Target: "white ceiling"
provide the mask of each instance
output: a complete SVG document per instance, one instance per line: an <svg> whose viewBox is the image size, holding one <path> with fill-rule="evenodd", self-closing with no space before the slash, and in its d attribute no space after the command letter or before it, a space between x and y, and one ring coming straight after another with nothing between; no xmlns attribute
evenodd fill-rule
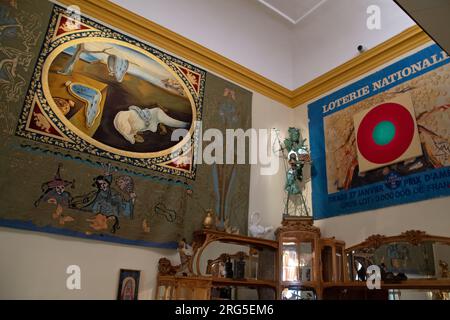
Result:
<svg viewBox="0 0 450 320"><path fill-rule="evenodd" d="M303 19L321 6L321 5L328 0L258 0L259 3L274 11L274 12L287 20L293 24L297 24Z"/></svg>
<svg viewBox="0 0 450 320"><path fill-rule="evenodd" d="M203 46L291 90L299 87L358 55L357 46L361 44L370 49L403 31L415 23L391 0L314 0L263 0L276 6L291 16L292 22L302 18L296 25L269 9L258 0L154 0L150 1L136 0L109 0L119 5L198 43ZM382 13L382 28L378 30L368 30L366 22L368 17L367 8L371 5L378 5Z"/></svg>

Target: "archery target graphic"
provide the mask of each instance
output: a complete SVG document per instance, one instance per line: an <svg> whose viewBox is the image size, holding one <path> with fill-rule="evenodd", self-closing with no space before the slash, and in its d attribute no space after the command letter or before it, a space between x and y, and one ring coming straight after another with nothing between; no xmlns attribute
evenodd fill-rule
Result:
<svg viewBox="0 0 450 320"><path fill-rule="evenodd" d="M422 155L421 145L413 106L411 98L407 93L394 100L388 101L368 109L354 115L354 120L357 152L359 168L359 172L364 172L420 156Z"/></svg>

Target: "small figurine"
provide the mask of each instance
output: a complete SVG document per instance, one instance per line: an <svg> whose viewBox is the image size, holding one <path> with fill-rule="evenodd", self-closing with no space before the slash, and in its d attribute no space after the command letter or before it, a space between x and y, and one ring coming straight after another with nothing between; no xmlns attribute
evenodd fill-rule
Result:
<svg viewBox="0 0 450 320"><path fill-rule="evenodd" d="M240 229L234 226L231 226L229 222L229 218L226 218L224 224L226 234L227 233L232 234L239 235L240 231L238 230Z"/></svg>
<svg viewBox="0 0 450 320"><path fill-rule="evenodd" d="M244 279L245 277L245 267L246 263L243 256L241 256L240 255L239 260L235 261L235 278L238 279Z"/></svg>
<svg viewBox="0 0 450 320"><path fill-rule="evenodd" d="M207 213L203 221L203 228L205 229L214 230L216 227L216 216L213 211L214 210L210 209L206 211L208 212Z"/></svg>
<svg viewBox="0 0 450 320"><path fill-rule="evenodd" d="M448 263L442 260L439 260L439 266L441 270L441 278L447 278L449 277L448 264Z"/></svg>
<svg viewBox="0 0 450 320"><path fill-rule="evenodd" d="M260 224L261 220L261 217L259 212L255 212L251 214L250 219L250 224L248 229L250 234L252 237L263 238L267 238L273 230L274 228L271 226L265 227Z"/></svg>
<svg viewBox="0 0 450 320"><path fill-rule="evenodd" d="M193 251L192 246L191 246L187 243L185 239L182 239L178 244L178 248L177 250L179 254L181 263L178 267L178 274L180 274L187 275L192 273L192 271L190 267L190 260L192 259Z"/></svg>
<svg viewBox="0 0 450 320"><path fill-rule="evenodd" d="M158 263L158 272L162 275L168 275L172 276L176 274L178 270L178 266L174 266L170 263L172 262L166 258L161 258Z"/></svg>
<svg viewBox="0 0 450 320"><path fill-rule="evenodd" d="M228 278L233 278L233 263L232 263L230 258L228 257L226 262L225 265L225 277Z"/></svg>

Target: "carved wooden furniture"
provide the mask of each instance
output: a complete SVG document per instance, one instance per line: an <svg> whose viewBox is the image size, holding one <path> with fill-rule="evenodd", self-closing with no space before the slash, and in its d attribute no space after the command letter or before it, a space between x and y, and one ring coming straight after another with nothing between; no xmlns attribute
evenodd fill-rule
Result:
<svg viewBox="0 0 450 320"><path fill-rule="evenodd" d="M181 266L172 266L169 260L165 258L159 260L156 299L183 299L194 296L198 299L211 299L218 298L211 295L214 290L218 288L241 287L253 288L258 290L258 298L263 299L276 299L278 295L278 242L270 240L255 238L207 229L194 232L192 245L193 253L189 258L187 271L183 275L179 274ZM237 260L244 259L246 263L250 263L255 256L255 251L258 258L257 274L241 278L228 278L220 274L220 264L229 260ZM249 252L225 253L214 259L209 260L204 271L201 270L203 253L208 246L216 242L241 245L249 248ZM192 290L185 290L188 283Z"/></svg>
<svg viewBox="0 0 450 320"><path fill-rule="evenodd" d="M211 281L207 278L179 276L158 275L158 283L156 295L156 300L210 300L210 295Z"/></svg>
<svg viewBox="0 0 450 320"><path fill-rule="evenodd" d="M256 288L260 299L377 299L395 299L406 298L412 289L424 290L434 299L450 299L450 281L448 267L450 260L450 238L428 235L422 231L408 231L396 236L373 235L360 244L345 249L344 242L331 238L321 238L320 230L313 226L311 219L283 220L283 225L276 231L277 241L273 241L225 233L212 230L204 230L194 233L193 254L185 261L185 265L172 266L169 260L161 258L159 264L157 299L215 299L217 291L221 288L239 287ZM244 279L226 278L223 273L223 264L229 259L249 261L256 256L258 257L258 270L253 277L248 275ZM249 247L249 252L225 252L209 260L203 273L201 259L206 248L214 242L232 243ZM378 265L384 268L381 290L369 290L366 281L366 270L369 265ZM403 273L408 279L395 278Z"/></svg>
<svg viewBox="0 0 450 320"><path fill-rule="evenodd" d="M332 284L339 283L344 281L344 253L345 243L333 238L321 238L320 229L314 226L312 218L297 218L295 219L285 219L280 227L276 232L277 238L279 242L280 268L280 285L281 299L321 299L324 284Z"/></svg>
<svg viewBox="0 0 450 320"><path fill-rule="evenodd" d="M399 299L402 292L404 296L411 293L413 289L425 291L434 299L450 299L450 279L445 269L450 259L450 237L445 237L428 235L423 231L411 230L395 236L374 235L369 237L363 242L345 250L346 262L345 282L337 283L324 283L323 299ZM371 265L377 265L384 269L382 273L381 290L368 290L366 280L366 268Z"/></svg>
<svg viewBox="0 0 450 320"><path fill-rule="evenodd" d="M320 244L320 253L321 255L320 260L321 280L323 285L328 284L336 283L340 283L344 282L345 278L345 269L344 265L345 261L345 242L338 240L334 238L321 238L319 242Z"/></svg>

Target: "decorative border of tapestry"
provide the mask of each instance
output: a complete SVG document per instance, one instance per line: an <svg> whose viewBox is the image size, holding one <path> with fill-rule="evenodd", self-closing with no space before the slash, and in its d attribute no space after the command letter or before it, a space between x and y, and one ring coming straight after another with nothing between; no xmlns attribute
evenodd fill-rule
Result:
<svg viewBox="0 0 450 320"><path fill-rule="evenodd" d="M450 58L438 45L432 45L317 101L308 106L310 138L313 164L312 183L313 192L312 197L314 218L319 219L450 195Z"/></svg>
<svg viewBox="0 0 450 320"><path fill-rule="evenodd" d="M198 139L199 122L202 118L202 110L206 73L200 69L137 40L124 35L85 17L74 18L63 8L55 6L40 55L38 59L16 132L18 136L40 143L37 148L54 151L56 146L59 153L88 159L92 155L130 166L194 179L196 170L193 159L195 143ZM172 136L178 130L182 130L176 141Z"/></svg>

